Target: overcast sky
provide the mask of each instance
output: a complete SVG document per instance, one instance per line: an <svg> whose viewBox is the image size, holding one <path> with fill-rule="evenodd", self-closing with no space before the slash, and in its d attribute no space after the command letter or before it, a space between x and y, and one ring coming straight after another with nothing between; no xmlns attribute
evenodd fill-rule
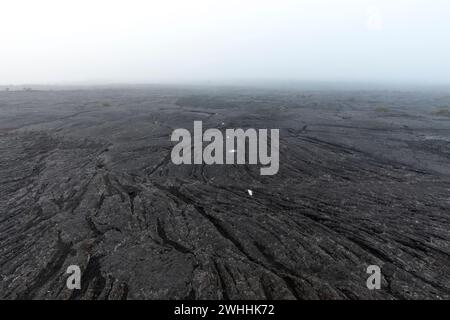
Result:
<svg viewBox="0 0 450 320"><path fill-rule="evenodd" d="M390 82L450 83L450 1L444 0L268 0L119 0L3 0L0 5L0 84L42 83L47 84L86 82L91 83L143 83L221 81L256 79L265 80L360 81Z"/></svg>

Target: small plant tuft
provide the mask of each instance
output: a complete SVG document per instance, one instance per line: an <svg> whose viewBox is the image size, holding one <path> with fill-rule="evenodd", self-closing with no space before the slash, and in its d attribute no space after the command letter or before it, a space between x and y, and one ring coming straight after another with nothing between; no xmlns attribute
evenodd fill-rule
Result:
<svg viewBox="0 0 450 320"><path fill-rule="evenodd" d="M388 107L380 106L376 108L375 107L375 112L384 113L388 112L391 110Z"/></svg>
<svg viewBox="0 0 450 320"><path fill-rule="evenodd" d="M443 116L450 117L450 109L445 107L444 108L440 108L437 110L433 112L433 115L439 116Z"/></svg>

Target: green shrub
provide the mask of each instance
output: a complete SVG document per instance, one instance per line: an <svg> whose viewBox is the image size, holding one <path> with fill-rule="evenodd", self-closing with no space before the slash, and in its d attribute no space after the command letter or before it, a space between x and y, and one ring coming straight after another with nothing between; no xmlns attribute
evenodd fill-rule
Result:
<svg viewBox="0 0 450 320"><path fill-rule="evenodd" d="M445 116L450 117L450 109L448 108L441 108L433 112L434 115L439 116Z"/></svg>
<svg viewBox="0 0 450 320"><path fill-rule="evenodd" d="M380 106L376 108L375 107L375 112L386 113L384 112L388 112L391 110L388 107Z"/></svg>

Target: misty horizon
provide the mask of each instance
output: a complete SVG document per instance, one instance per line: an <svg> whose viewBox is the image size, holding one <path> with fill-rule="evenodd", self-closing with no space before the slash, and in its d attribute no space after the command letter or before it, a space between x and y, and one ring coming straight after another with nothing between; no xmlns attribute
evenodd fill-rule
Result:
<svg viewBox="0 0 450 320"><path fill-rule="evenodd" d="M3 40L0 63L0 85L46 84L53 85L158 84L201 84L278 83L282 82L347 83L430 85L450 85L450 64L446 62L450 53L450 46L445 39L450 27L446 14L450 9L450 3L438 0L431 4L423 0L405 1L367 1L345 0L340 2L323 0L313 1L239 1L216 2L200 0L186 2L175 0L165 2L147 1L71 1L62 3L53 0L35 1L21 0L5 3L0 14L0 34Z"/></svg>

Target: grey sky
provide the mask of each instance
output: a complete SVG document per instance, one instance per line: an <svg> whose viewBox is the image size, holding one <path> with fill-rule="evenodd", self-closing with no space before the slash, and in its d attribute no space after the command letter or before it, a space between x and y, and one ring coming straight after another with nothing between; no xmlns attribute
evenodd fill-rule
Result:
<svg viewBox="0 0 450 320"><path fill-rule="evenodd" d="M426 83L450 83L450 1L442 0L339 0L189 0L127 1L101 0L8 0L1 3L0 18L0 84L41 83L49 84L83 82L98 83L134 83L212 81L227 81L233 79L405 82Z"/></svg>

